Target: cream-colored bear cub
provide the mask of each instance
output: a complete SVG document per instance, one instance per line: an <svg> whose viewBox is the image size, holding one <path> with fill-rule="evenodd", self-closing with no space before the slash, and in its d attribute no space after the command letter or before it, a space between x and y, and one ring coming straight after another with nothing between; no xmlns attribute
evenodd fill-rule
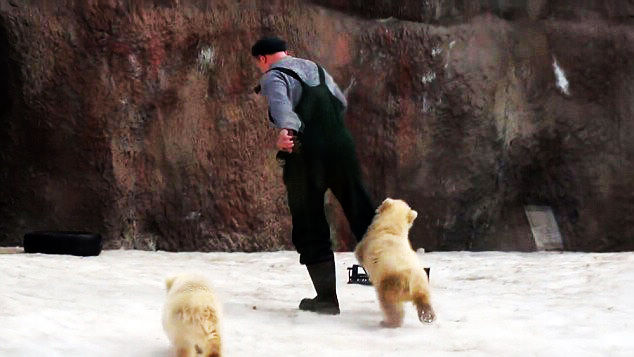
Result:
<svg viewBox="0 0 634 357"><path fill-rule="evenodd" d="M166 279L167 296L163 314L163 327L176 352L179 357L191 356L218 357L222 356L221 349L220 322L221 315L220 305L213 293L206 279L200 276L192 274L183 274Z"/></svg>
<svg viewBox="0 0 634 357"><path fill-rule="evenodd" d="M408 233L417 215L404 201L388 198L376 209L376 214L364 237L355 249L355 254L359 263L363 266L376 289L381 308L384 314L384 320L381 325L387 327L397 327L402 325L403 319L403 301L412 301L418 311L418 317L421 322L432 322L436 317L430 301L429 282L417 255L412 248L408 238Z"/></svg>

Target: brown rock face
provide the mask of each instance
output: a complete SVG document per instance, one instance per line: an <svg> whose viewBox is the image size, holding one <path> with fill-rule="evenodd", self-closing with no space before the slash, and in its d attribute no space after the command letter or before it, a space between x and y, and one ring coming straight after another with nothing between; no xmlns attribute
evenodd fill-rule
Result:
<svg viewBox="0 0 634 357"><path fill-rule="evenodd" d="M350 104L346 120L355 138L367 185L377 203L387 196L406 199L419 213L411 237L415 246L429 249L472 249L533 250L531 231L523 211L525 205L551 205L558 221L566 250L634 250L634 7L630 1L583 1L572 5L566 1L373 1L369 2L328 0L300 1L139 1L25 2L0 0L0 184L0 245L19 244L25 231L44 229L78 229L102 232L108 247L177 250L263 250L290 248L290 221L280 169L274 158L274 130L268 125L264 100L250 91L260 77L249 54L250 45L260 36L274 33L288 40L294 54L322 63L348 93ZM354 244L337 203L328 199L327 211L341 249L351 249Z"/></svg>

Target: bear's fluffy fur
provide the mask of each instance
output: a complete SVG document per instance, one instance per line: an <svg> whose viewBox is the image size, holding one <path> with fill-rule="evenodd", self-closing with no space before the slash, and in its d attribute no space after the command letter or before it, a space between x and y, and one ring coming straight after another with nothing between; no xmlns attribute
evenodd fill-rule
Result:
<svg viewBox="0 0 634 357"><path fill-rule="evenodd" d="M189 356L218 357L222 356L221 349L220 322L221 316L220 306L207 281L203 277L192 274L184 274L166 279L167 296L163 314L163 327L178 356L182 357Z"/></svg>
<svg viewBox="0 0 634 357"><path fill-rule="evenodd" d="M367 272L369 277L376 289L381 308L384 314L384 320L381 325L387 327L397 327L402 325L403 317L403 301L412 301L417 308L420 321L429 323L435 319L435 314L431 305L428 280L418 257L412 248L408 238L408 233L417 215L404 201L388 198L376 209L376 214L364 237L354 250L357 259Z"/></svg>

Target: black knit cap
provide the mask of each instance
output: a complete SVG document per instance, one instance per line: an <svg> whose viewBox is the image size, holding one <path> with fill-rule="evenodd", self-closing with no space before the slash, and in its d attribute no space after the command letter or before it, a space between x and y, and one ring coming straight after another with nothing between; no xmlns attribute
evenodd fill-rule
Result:
<svg viewBox="0 0 634 357"><path fill-rule="evenodd" d="M256 42L251 48L252 56L254 57L267 55L287 50L286 42L279 38L275 37L263 37Z"/></svg>

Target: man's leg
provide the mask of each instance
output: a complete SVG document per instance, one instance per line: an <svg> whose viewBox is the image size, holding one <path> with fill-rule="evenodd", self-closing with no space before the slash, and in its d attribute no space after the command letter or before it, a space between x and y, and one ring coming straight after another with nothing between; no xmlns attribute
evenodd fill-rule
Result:
<svg viewBox="0 0 634 357"><path fill-rule="evenodd" d="M351 228L352 233L354 234L358 242L362 239L372 221L375 214L375 207L370 198L362 182L360 172L356 158L354 157L332 163L329 168L329 187L341 205Z"/></svg>
<svg viewBox="0 0 634 357"><path fill-rule="evenodd" d="M324 194L326 189L323 177L323 169L319 163L308 164L301 155L293 154L286 160L284 168L284 181L287 188L289 206L292 217L292 237L293 243L300 255L300 263L306 265L317 294L314 299L303 299L298 308L305 310L328 314L339 314L339 307L336 292L336 280L334 258L331 246L330 231L324 212Z"/></svg>

